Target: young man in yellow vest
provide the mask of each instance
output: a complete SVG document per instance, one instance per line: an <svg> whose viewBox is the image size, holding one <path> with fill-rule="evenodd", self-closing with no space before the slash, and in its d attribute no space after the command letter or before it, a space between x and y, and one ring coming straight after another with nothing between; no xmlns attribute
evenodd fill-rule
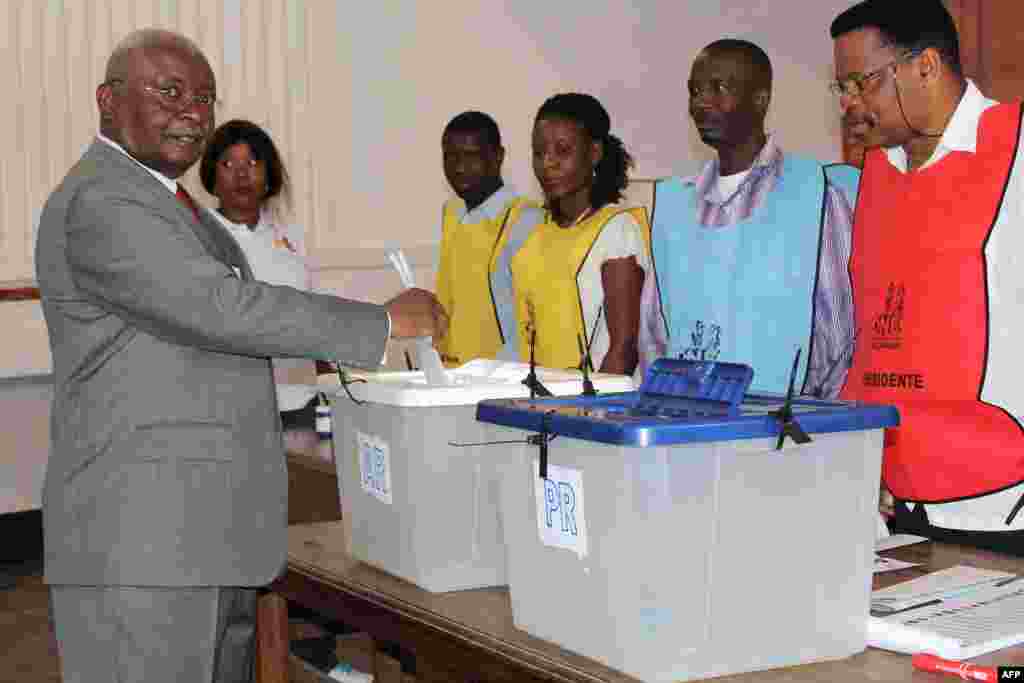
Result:
<svg viewBox="0 0 1024 683"><path fill-rule="evenodd" d="M437 345L444 361L447 365L459 365L475 358L495 358L514 331L510 278L507 274L508 251L522 241L508 238L513 225L520 231L531 225L528 202L502 181L501 168L505 153L497 124L488 114L468 110L456 116L447 125L442 136L443 168L447 180L457 196L444 203L441 243L436 292L451 321L448 333Z"/></svg>

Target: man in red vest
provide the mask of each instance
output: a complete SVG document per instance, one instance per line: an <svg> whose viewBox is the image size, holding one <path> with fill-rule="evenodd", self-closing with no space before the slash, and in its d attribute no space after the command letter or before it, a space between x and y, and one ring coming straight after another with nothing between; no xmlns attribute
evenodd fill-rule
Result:
<svg viewBox="0 0 1024 683"><path fill-rule="evenodd" d="M898 406L902 425L887 432L882 472L882 508L894 530L1024 555L1024 515L1015 514L1024 500L1024 393L1015 363L1024 328L1024 231L1024 163L1019 154L1021 106L988 100L962 72L955 24L940 0L865 0L841 13L833 23L836 81L845 123L867 148L854 227L850 267L854 296L856 349L842 397Z"/></svg>

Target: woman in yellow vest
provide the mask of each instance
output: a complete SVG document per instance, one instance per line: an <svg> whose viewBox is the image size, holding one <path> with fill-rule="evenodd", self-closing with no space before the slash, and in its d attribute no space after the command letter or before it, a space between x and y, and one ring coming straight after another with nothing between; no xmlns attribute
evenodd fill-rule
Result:
<svg viewBox="0 0 1024 683"><path fill-rule="evenodd" d="M560 368L581 367L581 347L589 352L592 366L603 372L631 374L636 366L641 285L650 268L648 223L645 210L620 205L632 159L619 139L610 133L610 116L597 99L587 94L569 93L550 97L541 107L535 119L532 139L534 172L545 194L545 220L533 230L511 261L520 357L528 360L533 345L537 365Z"/></svg>
<svg viewBox="0 0 1024 683"><path fill-rule="evenodd" d="M509 287L492 279L495 264L508 240L509 227L527 219L521 213L527 202L502 181L501 172L504 153L497 124L488 114L468 110L456 116L447 125L442 136L443 167L446 178L457 197L446 202L443 209L442 236L436 286L437 297L448 314L450 322L447 335L436 343L446 365L459 365L475 358L495 358L513 332L512 325L513 305Z"/></svg>

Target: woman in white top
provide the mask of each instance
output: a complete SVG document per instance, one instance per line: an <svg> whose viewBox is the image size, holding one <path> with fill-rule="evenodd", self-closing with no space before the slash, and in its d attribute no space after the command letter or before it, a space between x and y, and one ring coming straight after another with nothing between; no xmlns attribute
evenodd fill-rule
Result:
<svg viewBox="0 0 1024 683"><path fill-rule="evenodd" d="M304 256L302 232L300 227L281 221L281 205L287 202L290 188L287 171L275 146L268 134L256 124L243 120L232 120L222 125L215 131L206 148L200 167L200 178L206 190L219 199L219 207L211 212L239 242L258 280L309 290L311 278Z"/></svg>
<svg viewBox="0 0 1024 683"><path fill-rule="evenodd" d="M239 243L257 280L307 291L311 286L311 275L305 259L301 227L281 221L281 203L287 203L290 188L286 168L271 138L261 127L249 121L235 119L222 125L212 134L200 165L200 178L205 189L219 200L218 208L209 211ZM286 423L298 420L294 426L313 427L313 406L304 404L303 392L282 391L283 385L308 385L316 382L315 364L303 359L274 359L274 374L279 386L278 398ZM301 414L289 414L296 409L303 409Z"/></svg>

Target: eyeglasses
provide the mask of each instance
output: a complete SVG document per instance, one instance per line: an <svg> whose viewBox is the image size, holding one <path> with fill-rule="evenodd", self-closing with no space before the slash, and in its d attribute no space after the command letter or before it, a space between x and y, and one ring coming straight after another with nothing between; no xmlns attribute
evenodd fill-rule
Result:
<svg viewBox="0 0 1024 683"><path fill-rule="evenodd" d="M162 107L169 111L181 111L195 104L201 109L207 110L213 108L218 102L215 95L210 93L188 93L182 88L176 85L171 85L162 87L143 85L143 90L152 95L156 96ZM125 82L121 79L112 79L106 83L112 86L120 85Z"/></svg>
<svg viewBox="0 0 1024 683"><path fill-rule="evenodd" d="M165 108L175 111L179 111L187 108L193 104L197 105L202 109L210 109L217 103L216 95L208 93L194 93L188 94L180 87L174 85L165 87L143 86L144 91L157 96Z"/></svg>
<svg viewBox="0 0 1024 683"><path fill-rule="evenodd" d="M888 69L898 64L909 60L916 56L916 52L909 52L868 73L853 72L843 79L832 81L829 85L829 90L837 97L845 96L854 98L863 96L869 83L883 74Z"/></svg>

